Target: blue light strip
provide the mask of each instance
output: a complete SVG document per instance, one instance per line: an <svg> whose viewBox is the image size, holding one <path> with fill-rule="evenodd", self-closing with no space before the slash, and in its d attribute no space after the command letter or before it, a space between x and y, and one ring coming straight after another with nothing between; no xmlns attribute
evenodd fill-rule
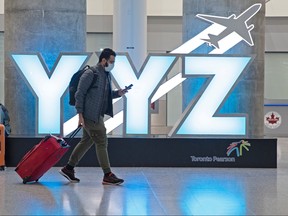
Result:
<svg viewBox="0 0 288 216"><path fill-rule="evenodd" d="M283 107L288 106L288 104L264 104L264 106L276 106L280 107L285 106Z"/></svg>

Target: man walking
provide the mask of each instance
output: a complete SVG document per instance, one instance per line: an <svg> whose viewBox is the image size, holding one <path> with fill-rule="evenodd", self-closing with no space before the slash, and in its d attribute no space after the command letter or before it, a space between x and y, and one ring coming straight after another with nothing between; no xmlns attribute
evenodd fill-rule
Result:
<svg viewBox="0 0 288 216"><path fill-rule="evenodd" d="M113 110L112 99L123 96L128 91L122 89L114 91L111 87L111 80L110 71L113 69L115 60L116 54L112 49L105 48L100 55L98 64L85 71L80 79L75 97L75 107L79 116L79 125L82 125L83 129L83 135L80 142L76 146L72 153L66 166L63 167L59 172L71 182L76 183L80 182L80 179L76 178L74 168L79 162L84 155L90 148L95 143L98 161L104 173L103 184L107 184L118 185L124 182L124 180L119 178L111 171L107 148L108 144L105 125L103 119L105 113L113 118Z"/></svg>

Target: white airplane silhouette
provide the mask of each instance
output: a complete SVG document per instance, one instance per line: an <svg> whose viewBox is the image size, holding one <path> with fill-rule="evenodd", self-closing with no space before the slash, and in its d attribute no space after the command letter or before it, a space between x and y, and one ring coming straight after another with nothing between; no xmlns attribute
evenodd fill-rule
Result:
<svg viewBox="0 0 288 216"><path fill-rule="evenodd" d="M254 44L251 34L251 30L255 27L254 26L253 24L249 26L247 25L247 21L251 19L260 9L262 5L262 4L258 3L253 5L246 10L237 17L236 17L235 13L228 17L214 16L202 14L197 14L196 16L201 19L205 20L209 22L219 24L226 27L227 28L218 35L216 35L208 34L209 39L201 39L205 41L210 45L214 46L214 47L219 49L219 44L218 42L230 34L234 32L236 32L245 42L251 46L255 45Z"/></svg>

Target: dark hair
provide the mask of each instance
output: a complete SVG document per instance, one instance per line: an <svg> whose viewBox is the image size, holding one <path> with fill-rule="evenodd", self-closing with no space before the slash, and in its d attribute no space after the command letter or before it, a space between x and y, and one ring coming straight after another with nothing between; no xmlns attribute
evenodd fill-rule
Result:
<svg viewBox="0 0 288 216"><path fill-rule="evenodd" d="M99 63L101 62L103 58L107 60L109 59L111 55L115 57L116 57L116 53L111 49L109 48L105 48L101 53L99 59Z"/></svg>

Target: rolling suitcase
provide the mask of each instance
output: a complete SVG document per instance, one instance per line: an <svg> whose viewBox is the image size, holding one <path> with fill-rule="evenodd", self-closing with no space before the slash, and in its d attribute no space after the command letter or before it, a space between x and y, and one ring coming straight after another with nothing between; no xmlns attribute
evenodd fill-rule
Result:
<svg viewBox="0 0 288 216"><path fill-rule="evenodd" d="M23 179L23 183L25 184L28 182L38 181L49 169L57 163L68 150L70 146L69 145L70 140L77 134L81 127L78 127L70 136L67 143L64 139L56 136L50 135L47 136L43 139L28 152L24 156L15 169L18 175Z"/></svg>

